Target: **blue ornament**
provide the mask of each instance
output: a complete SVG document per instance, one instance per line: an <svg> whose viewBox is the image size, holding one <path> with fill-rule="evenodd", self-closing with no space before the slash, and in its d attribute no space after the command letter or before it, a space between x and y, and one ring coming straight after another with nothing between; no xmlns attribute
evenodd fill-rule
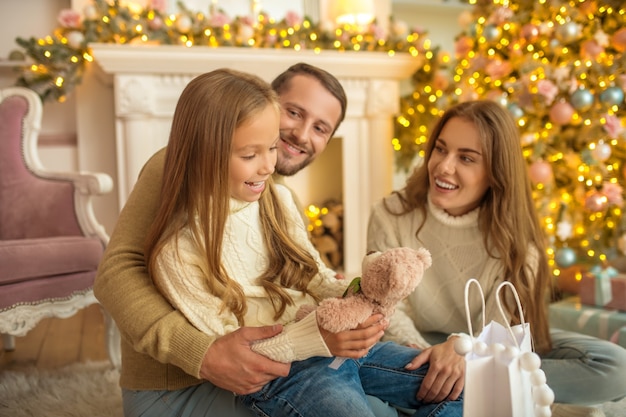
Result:
<svg viewBox="0 0 626 417"><path fill-rule="evenodd" d="M501 37L501 31L499 27L495 25L488 25L484 27L483 31L483 35L488 42L493 42L498 41Z"/></svg>
<svg viewBox="0 0 626 417"><path fill-rule="evenodd" d="M476 23L472 23L469 28L469 36L470 34L473 38L474 37L477 35L478 31L478 24Z"/></svg>
<svg viewBox="0 0 626 417"><path fill-rule="evenodd" d="M524 116L524 112L522 108L520 108L518 104L514 103L510 103L507 107L508 110L515 120L518 120Z"/></svg>
<svg viewBox="0 0 626 417"><path fill-rule="evenodd" d="M600 101L605 104L610 106L617 105L621 105L624 101L624 92L618 87L613 86L606 89L600 95Z"/></svg>
<svg viewBox="0 0 626 417"><path fill-rule="evenodd" d="M576 263L577 257L576 253L573 249L566 247L557 250L555 257L555 261L559 267L564 268L570 267Z"/></svg>
<svg viewBox="0 0 626 417"><path fill-rule="evenodd" d="M585 111L591 108L594 102L594 96L588 89L580 88L574 92L571 96L570 102L575 109L581 111Z"/></svg>

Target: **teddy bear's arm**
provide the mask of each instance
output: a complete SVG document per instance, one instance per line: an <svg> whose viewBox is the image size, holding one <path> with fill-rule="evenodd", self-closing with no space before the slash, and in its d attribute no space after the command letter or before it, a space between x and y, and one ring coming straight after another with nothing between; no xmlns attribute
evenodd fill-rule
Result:
<svg viewBox="0 0 626 417"><path fill-rule="evenodd" d="M351 296L346 298L336 298L324 300L317 308L317 313L319 325L323 328L333 333L354 329L370 317L374 308L370 303L358 296Z"/></svg>

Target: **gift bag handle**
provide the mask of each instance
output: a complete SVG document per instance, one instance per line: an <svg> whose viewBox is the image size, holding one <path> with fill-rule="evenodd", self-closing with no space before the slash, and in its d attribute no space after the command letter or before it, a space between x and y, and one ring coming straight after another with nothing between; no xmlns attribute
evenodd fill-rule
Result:
<svg viewBox="0 0 626 417"><path fill-rule="evenodd" d="M483 291L481 286L478 280L473 277L466 282L464 295L465 299L465 308L468 327L470 337L473 338L474 336L469 305L469 291L471 284L475 284L479 290L481 298L482 306L482 328L486 327L485 326L485 309L486 311L485 303L485 299Z"/></svg>
<svg viewBox="0 0 626 417"><path fill-rule="evenodd" d="M507 328L513 339L513 340L519 349L519 344L510 324L510 321L507 316L502 305L500 293L503 287L509 287L512 291L518 308L520 323L522 326L524 333L526 333L527 329L523 313L519 296L515 287L510 281L504 281L499 284L496 290L496 302L499 310L507 326Z"/></svg>

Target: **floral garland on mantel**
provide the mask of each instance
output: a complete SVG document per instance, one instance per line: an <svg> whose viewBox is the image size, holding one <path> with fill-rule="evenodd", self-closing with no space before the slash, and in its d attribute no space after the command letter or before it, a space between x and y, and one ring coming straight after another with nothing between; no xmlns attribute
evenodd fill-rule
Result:
<svg viewBox="0 0 626 417"><path fill-rule="evenodd" d="M84 8L82 15L70 9L61 11L58 18L60 26L50 35L40 39L32 38L17 38L16 42L24 49L28 64L23 66L16 85L26 86L37 92L43 100L53 99L61 101L80 83L87 63L94 61L88 45L93 42L121 44L160 44L194 46L291 49L295 50L384 51L392 56L397 52L408 53L422 61L419 71L429 73L437 51L431 49L430 41L423 30L416 29L410 30L404 22L391 20L389 34L385 35L380 26L373 22L365 30L351 26L336 26L316 23L293 12L288 12L283 20L277 21L262 12L255 18L248 16L231 18L220 10L210 10L206 13L188 10L182 3L178 3L179 13L169 15L164 12L165 4L164 0L152 0L145 8L131 3L123 5L118 1L95 0ZM11 58L24 59L22 52L12 52Z"/></svg>

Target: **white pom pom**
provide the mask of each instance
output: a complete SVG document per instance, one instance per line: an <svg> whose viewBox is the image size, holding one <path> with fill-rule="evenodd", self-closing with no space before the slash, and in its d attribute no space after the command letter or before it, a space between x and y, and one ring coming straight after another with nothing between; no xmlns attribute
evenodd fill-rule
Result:
<svg viewBox="0 0 626 417"><path fill-rule="evenodd" d="M472 351L472 347L473 343L469 335L459 335L454 343L454 348L456 353L462 356L464 356L468 353Z"/></svg>
<svg viewBox="0 0 626 417"><path fill-rule="evenodd" d="M503 344L499 343L495 343L490 346L491 352L492 352L494 356L498 356L503 352L505 351L505 347Z"/></svg>
<svg viewBox="0 0 626 417"><path fill-rule="evenodd" d="M83 34L81 32L75 31L71 31L71 32L67 34L67 37L68 45L75 49L80 49L85 39Z"/></svg>
<svg viewBox="0 0 626 417"><path fill-rule="evenodd" d="M519 340L521 336L525 333L525 329L523 325L518 325L520 326L516 326L512 327L513 332L518 340Z"/></svg>
<svg viewBox="0 0 626 417"><path fill-rule="evenodd" d="M529 372L532 372L540 368L541 363L541 359L536 353L532 352L524 352L520 358L520 363L523 369Z"/></svg>
<svg viewBox="0 0 626 417"><path fill-rule="evenodd" d="M86 5L83 10L83 14L86 19L93 20L97 18L98 17L98 13L96 8L92 5Z"/></svg>
<svg viewBox="0 0 626 417"><path fill-rule="evenodd" d="M474 343L474 350L473 348L474 353L480 356L487 356L489 353L489 348L486 343L481 341L478 341Z"/></svg>
<svg viewBox="0 0 626 417"><path fill-rule="evenodd" d="M534 411L535 409L535 417L551 417L552 414L550 406L535 406Z"/></svg>
<svg viewBox="0 0 626 417"><path fill-rule="evenodd" d="M185 33L189 32L193 24L192 20L188 16L184 15L178 17L176 21L176 27L180 32Z"/></svg>
<svg viewBox="0 0 626 417"><path fill-rule="evenodd" d="M553 390L549 386L544 384L540 386L536 386L532 388L532 394L535 404L541 406L550 406L554 402L555 396Z"/></svg>
<svg viewBox="0 0 626 417"><path fill-rule="evenodd" d="M502 357L507 360L511 360L517 357L520 353L519 349L517 347L513 346L507 346L502 354Z"/></svg>
<svg viewBox="0 0 626 417"><path fill-rule="evenodd" d="M547 380L544 371L540 369L537 369L531 373L530 378L531 384L534 386L539 386L545 384L546 384Z"/></svg>

